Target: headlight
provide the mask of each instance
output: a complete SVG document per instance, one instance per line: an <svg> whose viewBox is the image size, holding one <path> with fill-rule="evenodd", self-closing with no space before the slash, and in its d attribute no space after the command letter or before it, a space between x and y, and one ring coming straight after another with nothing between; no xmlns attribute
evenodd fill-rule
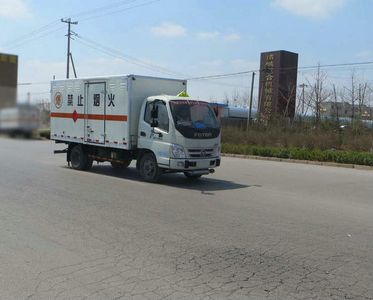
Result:
<svg viewBox="0 0 373 300"><path fill-rule="evenodd" d="M221 155L221 146L216 144L215 146L214 144L214 151L213 153L214 157L220 157Z"/></svg>
<svg viewBox="0 0 373 300"><path fill-rule="evenodd" d="M186 158L185 152L183 147L179 145L175 144L172 144L170 148L170 153L172 158L182 159Z"/></svg>

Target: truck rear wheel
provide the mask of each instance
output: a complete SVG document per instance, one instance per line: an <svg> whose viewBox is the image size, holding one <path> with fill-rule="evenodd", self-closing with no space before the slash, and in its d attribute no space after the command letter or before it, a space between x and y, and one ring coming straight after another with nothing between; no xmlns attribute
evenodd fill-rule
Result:
<svg viewBox="0 0 373 300"><path fill-rule="evenodd" d="M81 145L77 145L72 148L70 155L71 167L72 165L73 169L80 170L87 170L91 168L93 160L89 158L88 155L83 149Z"/></svg>
<svg viewBox="0 0 373 300"><path fill-rule="evenodd" d="M141 176L143 180L150 182L154 182L158 181L159 178L162 173L160 168L158 166L155 156L151 153L146 153L141 157L139 166L140 176Z"/></svg>
<svg viewBox="0 0 373 300"><path fill-rule="evenodd" d="M116 169L124 169L128 167L131 163L131 160L125 160L120 163L116 162L111 162L112 167Z"/></svg>

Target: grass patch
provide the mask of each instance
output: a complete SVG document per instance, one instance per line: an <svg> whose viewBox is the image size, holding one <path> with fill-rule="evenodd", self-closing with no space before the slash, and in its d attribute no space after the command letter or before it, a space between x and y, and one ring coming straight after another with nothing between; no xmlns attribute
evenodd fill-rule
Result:
<svg viewBox="0 0 373 300"><path fill-rule="evenodd" d="M286 148L266 146L257 146L238 144L223 143L221 152L226 153L248 155L267 157L274 157L286 159L305 160L311 161L330 162L349 164L373 166L373 153L369 152L346 151L340 150L329 150L311 149L291 147Z"/></svg>
<svg viewBox="0 0 373 300"><path fill-rule="evenodd" d="M373 131L372 129L357 125L353 127L345 129L341 129L338 124L326 122L316 126L311 123L279 123L268 126L264 126L260 124L254 124L246 131L246 126L242 127L236 126L223 126L222 131L222 142L229 144L239 144L265 146L279 148L299 148L327 150L333 149L338 150L370 152L373 151Z"/></svg>
<svg viewBox="0 0 373 300"><path fill-rule="evenodd" d="M41 138L50 139L50 129L42 129L38 131L38 133L40 137Z"/></svg>
<svg viewBox="0 0 373 300"><path fill-rule="evenodd" d="M365 127L362 123L356 122L350 125L346 128L341 128L337 122L329 121L325 121L318 124L310 122L295 122L291 123L281 120L265 125L258 123L254 123L246 130L246 123L242 124L223 124L222 131L222 151L226 153L272 157L288 159L328 162L373 166L373 129Z"/></svg>

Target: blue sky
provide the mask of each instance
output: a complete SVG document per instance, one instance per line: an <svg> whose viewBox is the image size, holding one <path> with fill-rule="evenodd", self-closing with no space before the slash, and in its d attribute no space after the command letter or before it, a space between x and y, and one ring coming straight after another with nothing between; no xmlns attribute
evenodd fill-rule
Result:
<svg viewBox="0 0 373 300"><path fill-rule="evenodd" d="M373 0L203 0L161 0L157 1L145 0L101 0L79 1L65 0L57 1L35 0L0 0L0 26L2 30L0 37L0 51L19 54L19 82L48 82L54 75L58 78L65 77L66 59L66 25L59 22L60 17L71 17L80 23L72 28L83 38L119 51L120 56L127 55L156 66L156 70L137 65L118 57L109 56L84 44L78 39L72 42L72 51L79 76L94 76L131 73L169 77L195 77L205 75L244 71L258 68L260 52L283 49L299 53L299 66L366 61L373 61L373 36L371 32L371 15L373 8ZM222 80L192 81L188 84L191 95L202 98L220 100L235 93L247 93L250 85L250 76L241 76ZM19 86L19 100L24 99L27 92L31 90L33 101L48 97L48 83ZM330 81L334 80L341 84L353 70L345 68L336 70L327 70ZM372 80L371 66L358 70L358 75L367 80ZM304 72L299 74L299 82L313 74ZM174 75L159 71L158 66L178 74ZM46 23L51 25L40 30Z"/></svg>

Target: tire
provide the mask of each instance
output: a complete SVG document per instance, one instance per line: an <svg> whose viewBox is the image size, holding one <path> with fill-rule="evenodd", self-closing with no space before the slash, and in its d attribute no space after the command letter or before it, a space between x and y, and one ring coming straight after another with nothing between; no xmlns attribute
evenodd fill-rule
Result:
<svg viewBox="0 0 373 300"><path fill-rule="evenodd" d="M77 145L72 148L70 155L70 159L72 168L78 170L87 170L91 168L92 166L93 160L88 158L88 154L84 151L81 145Z"/></svg>
<svg viewBox="0 0 373 300"><path fill-rule="evenodd" d="M201 175L191 175L190 173L186 172L184 172L184 174L189 180L193 181L197 180L203 176Z"/></svg>
<svg viewBox="0 0 373 300"><path fill-rule="evenodd" d="M160 179L159 178L162 173L161 169L158 166L155 156L151 153L146 153L141 157L139 165L139 169L140 175L142 179L148 182L156 182Z"/></svg>
<svg viewBox="0 0 373 300"><path fill-rule="evenodd" d="M112 167L116 169L124 169L128 167L131 163L132 160L125 160L123 161L122 162L122 163L115 162L111 162Z"/></svg>
<svg viewBox="0 0 373 300"><path fill-rule="evenodd" d="M90 170L92 167L93 163L93 159L92 159L88 157L88 159L86 167L84 170Z"/></svg>

